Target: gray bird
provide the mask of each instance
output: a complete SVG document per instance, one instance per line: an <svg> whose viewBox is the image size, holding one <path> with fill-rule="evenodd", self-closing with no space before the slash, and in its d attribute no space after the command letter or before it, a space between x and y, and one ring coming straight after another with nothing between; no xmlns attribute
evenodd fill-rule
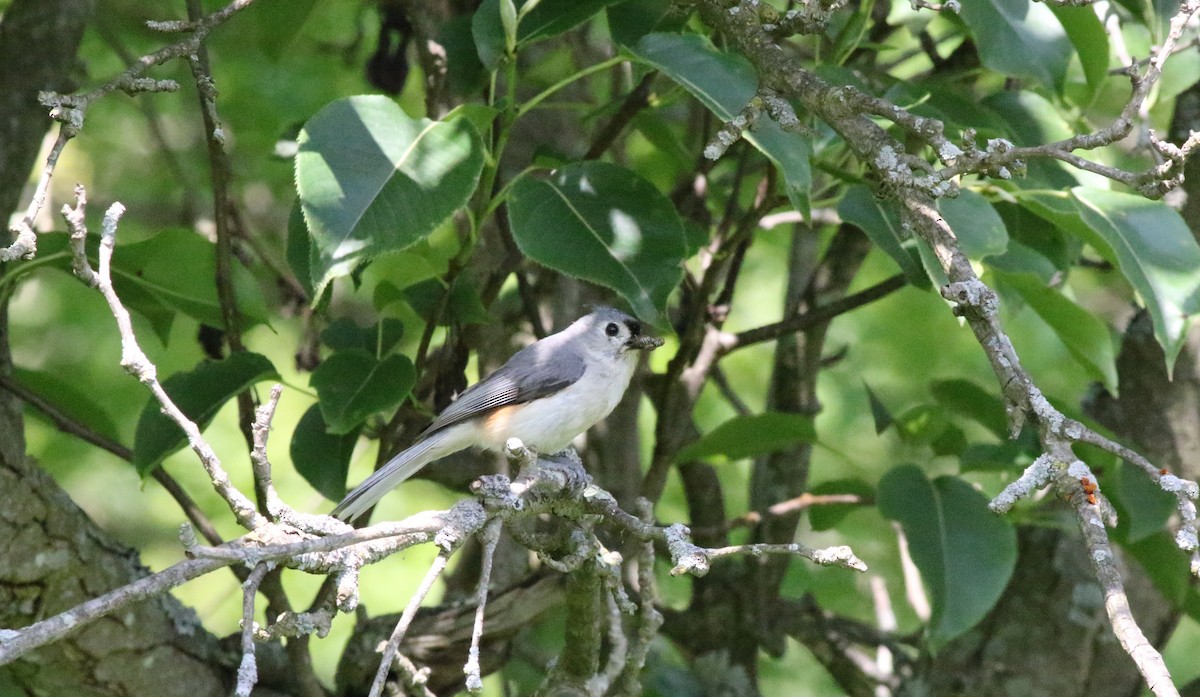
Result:
<svg viewBox="0 0 1200 697"><path fill-rule="evenodd" d="M630 382L641 351L650 351L664 344L661 338L642 334L641 322L628 315L610 307L599 307L561 331L520 350L490 376L467 389L460 397L443 411L409 448L403 450L347 495L332 513L347 522L362 514L387 493L430 462L472 446L500 452L511 437L542 453L562 451L573 439L609 414L621 399Z"/></svg>

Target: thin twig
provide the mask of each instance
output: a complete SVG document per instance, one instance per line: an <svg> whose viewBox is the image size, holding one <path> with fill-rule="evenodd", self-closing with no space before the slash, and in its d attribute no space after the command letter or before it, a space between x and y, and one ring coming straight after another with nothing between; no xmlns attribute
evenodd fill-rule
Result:
<svg viewBox="0 0 1200 697"><path fill-rule="evenodd" d="M442 550L431 565L418 589L410 599L383 651L379 667L372 682L368 697L378 697L382 694L386 679L405 634L423 600L431 590L433 585L444 570L450 558L450 551Z"/></svg>
<svg viewBox="0 0 1200 697"><path fill-rule="evenodd" d="M481 534L483 546L475 614L468 657L464 670L467 690L473 694L479 693L483 687L480 663L480 643L484 627L484 619L495 550L499 541L502 521L498 518L488 523Z"/></svg>
<svg viewBox="0 0 1200 697"><path fill-rule="evenodd" d="M264 577L271 568L271 564L259 563L242 584L243 594L243 606L241 634L241 644L242 658L237 671L237 680L235 690L236 697L250 697L258 678L255 637L255 598Z"/></svg>
<svg viewBox="0 0 1200 697"><path fill-rule="evenodd" d="M113 289L111 278L111 261L114 249L117 225L125 210L123 204L115 203L108 209L103 222L99 255L99 268L95 276L95 285L104 297L116 321L121 338L122 353L121 364L125 370L148 387L165 414L183 430L192 449L200 460L217 492L226 502L241 525L247 529L253 529L265 523L266 519L257 513L252 502L233 486L213 448L203 437L198 426L182 412L167 393L157 378L157 369L142 350L135 336L130 315ZM75 263L77 268L91 269L87 259L76 250Z"/></svg>

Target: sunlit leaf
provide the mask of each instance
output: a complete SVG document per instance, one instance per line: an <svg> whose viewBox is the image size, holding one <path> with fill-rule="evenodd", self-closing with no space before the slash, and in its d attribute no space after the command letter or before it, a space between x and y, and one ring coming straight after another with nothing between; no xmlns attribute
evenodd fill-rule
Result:
<svg viewBox="0 0 1200 697"><path fill-rule="evenodd" d="M935 652L982 620L1000 597L1015 567L1017 556L1016 534L1010 522L988 510L986 498L968 483L955 477L943 476L930 481L918 466L901 465L888 472L879 483L878 504L881 514L903 525L912 559L920 571L932 608L927 637L930 650Z"/></svg>
<svg viewBox="0 0 1200 697"><path fill-rule="evenodd" d="M507 209L515 241L523 254L547 267L609 288L621 294L641 318L656 322L665 308L668 297L682 277L681 263L687 250L683 226L673 205L649 183L631 171L609 163L594 161L568 165L543 178L527 172L512 185Z"/></svg>
<svg viewBox="0 0 1200 697"><path fill-rule="evenodd" d="M358 96L333 101L309 119L301 133L296 164L297 189L311 239L310 274L317 296L331 279L348 273L377 255L403 250L428 234L468 200L475 189L483 164L483 149L479 136L466 120L434 121L410 118L392 100L379 96Z"/></svg>

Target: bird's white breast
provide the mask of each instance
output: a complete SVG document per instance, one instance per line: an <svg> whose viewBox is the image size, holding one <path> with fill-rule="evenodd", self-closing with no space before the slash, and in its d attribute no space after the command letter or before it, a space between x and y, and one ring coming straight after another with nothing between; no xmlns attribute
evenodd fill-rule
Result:
<svg viewBox="0 0 1200 697"><path fill-rule="evenodd" d="M567 447L573 439L610 413L621 399L627 388L637 363L638 352L628 351L619 356L589 357L584 374L574 383L550 396L498 411L494 418L483 419L481 438L487 448L501 450L507 440L514 437L544 453L556 452Z"/></svg>

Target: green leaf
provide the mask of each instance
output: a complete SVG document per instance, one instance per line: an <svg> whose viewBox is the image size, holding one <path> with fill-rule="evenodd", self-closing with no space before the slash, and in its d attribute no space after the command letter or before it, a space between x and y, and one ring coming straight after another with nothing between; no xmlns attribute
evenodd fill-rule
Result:
<svg viewBox="0 0 1200 697"><path fill-rule="evenodd" d="M311 253L312 247L308 229L305 223L302 208L298 198L290 210L287 229L288 234L286 252L287 261L292 272L309 297L313 298L314 290L311 273Z"/></svg>
<svg viewBox="0 0 1200 697"><path fill-rule="evenodd" d="M836 503L813 505L808 509L810 522L813 530L817 532L833 529L851 512L862 509L874 499L875 493L874 487L860 479L848 478L825 481L811 488L808 492L814 496L820 496L846 494L859 496L863 503Z"/></svg>
<svg viewBox="0 0 1200 697"><path fill-rule="evenodd" d="M355 431L371 414L396 408L409 393L415 381L415 370L410 360L401 354L392 354L378 361L371 352L359 349L350 349L333 354L321 362L310 378L310 384L318 393L320 409L330 434L343 435Z"/></svg>
<svg viewBox="0 0 1200 697"><path fill-rule="evenodd" d="M903 525L912 558L921 573L932 607L928 633L930 652L935 652L982 620L999 599L1015 567L1017 552L1015 531L1008 521L991 513L987 507L987 500L967 482L954 477L944 476L930 481L918 466L901 465L888 472L879 483L878 502L880 514Z"/></svg>
<svg viewBox="0 0 1200 697"><path fill-rule="evenodd" d="M909 284L917 288L926 289L930 287L930 278L926 273L920 259L917 241L902 228L898 214L893 204L880 200L864 185L854 185L847 189L838 204L838 213L842 220L860 228L874 244L898 264Z"/></svg>
<svg viewBox="0 0 1200 697"><path fill-rule="evenodd" d="M441 121L409 118L393 101L381 96L358 96L332 101L309 120L300 134L295 169L297 188L312 242L310 258L312 284L318 297L331 279L346 275L375 256L405 249L427 235L468 201L475 189L484 161L483 146L477 133L463 118Z"/></svg>
<svg viewBox="0 0 1200 697"><path fill-rule="evenodd" d="M608 7L606 11L610 33L614 42L622 46L632 46L643 36L655 30L669 14L671 5L670 0L622 0L619 4Z"/></svg>
<svg viewBox="0 0 1200 697"><path fill-rule="evenodd" d="M659 70L683 87L723 121L731 120L747 105L758 89L758 77L752 66L740 55L722 53L705 35L652 33L644 36L629 50L638 60ZM807 138L795 133L785 131L773 120L764 114L754 129L744 134L747 139L775 164L784 177L789 198L793 206L807 217L810 212L811 170L810 158L811 146Z"/></svg>
<svg viewBox="0 0 1200 697"><path fill-rule="evenodd" d="M1113 333L1107 325L1069 300L1056 290L1048 287L1032 273L1010 273L996 272L997 277L1020 295L1022 300L1044 321L1051 327L1072 355L1088 372L1091 378L1103 383L1109 391L1116 392L1117 380L1115 362L1115 339Z"/></svg>
<svg viewBox="0 0 1200 697"><path fill-rule="evenodd" d="M1077 187L1072 193L1085 226L1079 229L1089 236L1085 239L1121 271L1141 297L1152 318L1156 338L1164 350L1169 375L1183 344L1190 318L1200 304L1200 247L1180 215L1164 203L1129 194Z"/></svg>
<svg viewBox="0 0 1200 697"><path fill-rule="evenodd" d="M339 435L329 433L318 405L314 404L305 413L297 424L290 445L291 460L298 473L315 489L328 499L339 501L346 493L346 479L351 459L361 429L357 428Z"/></svg>
<svg viewBox="0 0 1200 697"><path fill-rule="evenodd" d="M163 382L163 387L177 407L203 431L226 402L258 382L280 378L268 358L255 353L240 351L221 361L205 360L191 370L172 375ZM180 427L161 411L158 401L151 397L141 413L135 435L133 463L141 476L145 477L167 457L187 444L186 436Z"/></svg>
<svg viewBox="0 0 1200 697"><path fill-rule="evenodd" d="M250 11L244 13L245 20L251 24L259 48L273 61L279 61L312 12L317 0L258 0Z"/></svg>
<svg viewBox="0 0 1200 697"><path fill-rule="evenodd" d="M535 8L522 16L517 29L517 50L533 42L560 34L582 23L609 5L616 4L624 0L540 0ZM482 0L472 19L472 30L480 60L488 70L494 70L505 53L505 35L501 12L501 0ZM522 0L515 3L519 10L531 0Z"/></svg>
<svg viewBox="0 0 1200 697"><path fill-rule="evenodd" d="M988 256L1002 254L1006 251L1009 240L1007 229L1002 219L989 202L982 195L967 189L961 189L957 198L943 198L938 201L939 209L957 237L964 253L971 259L978 260Z"/></svg>
<svg viewBox="0 0 1200 697"><path fill-rule="evenodd" d="M511 187L507 211L515 240L522 253L546 267L610 288L625 297L638 316L655 323L665 310L668 296L680 281L687 245L682 224L672 203L637 174L613 164L593 161L567 165L544 179L525 173Z"/></svg>
<svg viewBox="0 0 1200 697"><path fill-rule="evenodd" d="M815 428L811 418L803 415L777 412L767 412L762 414L733 417L676 454L675 461L680 462L721 456L731 461L760 455L793 447L800 444L812 444L817 442Z"/></svg>
<svg viewBox="0 0 1200 697"><path fill-rule="evenodd" d="M122 299L133 298L135 306L144 307L148 304L145 296L149 296L168 308L215 327L222 327L224 322L215 282L216 268L215 245L191 230L169 229L141 242L120 246L114 251L112 274L114 289ZM248 269L236 261L232 265L232 282L243 327L267 321L267 309L257 282Z"/></svg>
<svg viewBox="0 0 1200 697"><path fill-rule="evenodd" d="M864 380L863 385L868 397L874 423L875 431L877 435L881 434L894 424L894 418L888 408L877 396Z"/></svg>
<svg viewBox="0 0 1200 697"><path fill-rule="evenodd" d="M972 419L986 428L1001 440L1008 439L1009 429L1003 402L998 398L973 382L962 379L949 379L930 383L930 392L936 401L950 413Z"/></svg>
<svg viewBox="0 0 1200 697"><path fill-rule="evenodd" d="M444 310L437 321L439 326L478 324L487 322L490 317L474 285L468 280L459 276L448 291L440 279L432 279L413 285L403 290L403 295L414 311L427 322L431 320L444 295L449 292L450 296Z"/></svg>
<svg viewBox="0 0 1200 697"><path fill-rule="evenodd" d="M320 334L320 342L336 352L351 349L361 349L377 356L385 355L400 341L404 333L404 325L401 320L394 318L384 318L374 325L362 327L348 317L341 317L332 321Z"/></svg>
<svg viewBox="0 0 1200 697"><path fill-rule="evenodd" d="M120 442L120 435L116 425L108 412L94 399L90 393L78 387L78 381L71 381L64 379L58 375L46 372L14 368L12 376L19 384L47 400L66 416L114 442ZM29 413L43 416L39 409L31 409Z"/></svg>
<svg viewBox="0 0 1200 697"><path fill-rule="evenodd" d="M1177 509L1177 501L1173 495L1164 491L1139 468L1122 461L1115 478L1110 479L1109 488L1106 492L1117 508L1122 542L1126 544L1136 543L1154 534L1164 530L1169 519Z"/></svg>
<svg viewBox="0 0 1200 697"><path fill-rule="evenodd" d="M1069 63L1074 51L1064 30L1052 11L1043 4L1025 0L978 0L963 3L959 14L974 37L979 55L985 66L1004 75L1033 78L1051 90L1060 91L1064 85Z"/></svg>
<svg viewBox="0 0 1200 697"><path fill-rule="evenodd" d="M1109 51L1109 40L1108 33L1093 8L1080 6L1053 5L1050 9L1060 22L1076 52L1088 86L1088 97L1092 97L1108 77Z"/></svg>

